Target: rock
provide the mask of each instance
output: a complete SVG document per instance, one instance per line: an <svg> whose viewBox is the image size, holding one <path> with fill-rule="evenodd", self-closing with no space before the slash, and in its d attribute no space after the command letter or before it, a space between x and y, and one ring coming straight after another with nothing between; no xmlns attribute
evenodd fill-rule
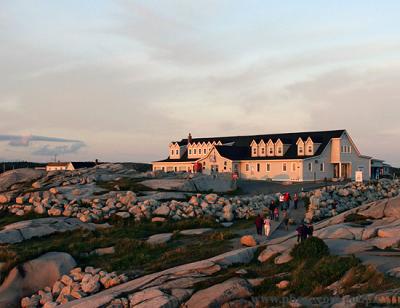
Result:
<svg viewBox="0 0 400 308"><path fill-rule="evenodd" d="M0 307L4 307L17 305L22 297L30 295L47 286L51 286L56 281L63 275L68 273L76 264L73 258L67 253L51 252L45 254L38 258L27 262L22 265L20 270L17 268L12 269L11 271L0 288Z"/></svg>
<svg viewBox="0 0 400 308"><path fill-rule="evenodd" d="M164 294L163 292L156 288L152 288L154 289L147 289L143 291L135 293L134 294L129 296L129 300L131 307L139 304L154 298L163 296Z"/></svg>
<svg viewBox="0 0 400 308"><path fill-rule="evenodd" d="M254 308L255 306L252 301L243 299L237 299L239 300L234 300L226 303L221 306L221 308Z"/></svg>
<svg viewBox="0 0 400 308"><path fill-rule="evenodd" d="M288 287L290 283L288 280L282 280L284 281L280 281L277 285L276 283L276 287L280 289L284 289Z"/></svg>
<svg viewBox="0 0 400 308"><path fill-rule="evenodd" d="M184 230L180 231L180 234L185 235L199 235L210 232L214 229L211 228L200 228L196 229L192 229Z"/></svg>
<svg viewBox="0 0 400 308"><path fill-rule="evenodd" d="M100 287L99 279L100 279L99 275L97 275L97 274L93 276L88 274L83 277L81 285L82 291L86 293L95 293L99 291Z"/></svg>
<svg viewBox="0 0 400 308"><path fill-rule="evenodd" d="M257 246L257 242L253 236L251 235L245 235L241 237L240 242L243 245L249 247Z"/></svg>
<svg viewBox="0 0 400 308"><path fill-rule="evenodd" d="M209 194L204 197L204 198L206 202L210 204L214 204L217 200L218 199L218 195L216 194Z"/></svg>
<svg viewBox="0 0 400 308"><path fill-rule="evenodd" d="M99 256L113 254L115 253L115 247L113 246L110 247L100 248L95 249L92 253L97 255Z"/></svg>
<svg viewBox="0 0 400 308"><path fill-rule="evenodd" d="M378 237L385 238L392 238L399 237L400 235L400 225L398 226L389 227L379 228L379 229L377 233Z"/></svg>
<svg viewBox="0 0 400 308"><path fill-rule="evenodd" d="M149 244L154 245L163 244L169 241L171 238L173 234L174 233L164 233L162 234L157 234L149 237L146 242Z"/></svg>
<svg viewBox="0 0 400 308"><path fill-rule="evenodd" d="M291 248L285 245L268 245L266 249L262 251L258 258L259 261L261 262L265 262L272 258L274 256L285 251L289 251L290 249Z"/></svg>
<svg viewBox="0 0 400 308"><path fill-rule="evenodd" d="M170 212L170 208L167 205L163 204L154 211L153 210L153 215L162 216L168 216Z"/></svg>
<svg viewBox="0 0 400 308"><path fill-rule="evenodd" d="M32 188L36 189L40 189L41 188L41 184L39 182L36 182L32 183Z"/></svg>
<svg viewBox="0 0 400 308"><path fill-rule="evenodd" d="M116 215L124 219L126 219L130 217L130 213L128 212L117 212Z"/></svg>
<svg viewBox="0 0 400 308"><path fill-rule="evenodd" d="M245 298L249 298L253 293L252 287L245 279L237 278L232 278L222 283L214 285L206 289L201 290L195 293L185 304L187 308L195 308L218 307L222 305L227 302L238 299Z"/></svg>
<svg viewBox="0 0 400 308"><path fill-rule="evenodd" d="M166 218L162 217L153 217L152 220L152 222L162 222L166 221Z"/></svg>
<svg viewBox="0 0 400 308"><path fill-rule="evenodd" d="M0 194L0 204L4 204L10 202L10 200L8 196L4 194Z"/></svg>
<svg viewBox="0 0 400 308"><path fill-rule="evenodd" d="M182 303L189 299L192 295L193 294L193 290L187 289L172 289L171 291L171 295L176 298L179 302L180 303Z"/></svg>
<svg viewBox="0 0 400 308"><path fill-rule="evenodd" d="M284 264L289 262L294 258L289 254L291 253L285 253L275 258L274 263L278 265L280 264Z"/></svg>

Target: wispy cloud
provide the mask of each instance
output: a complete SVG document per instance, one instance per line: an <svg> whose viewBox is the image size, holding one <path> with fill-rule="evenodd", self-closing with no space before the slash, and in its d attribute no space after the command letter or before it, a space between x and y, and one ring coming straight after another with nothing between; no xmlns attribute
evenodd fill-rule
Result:
<svg viewBox="0 0 400 308"><path fill-rule="evenodd" d="M32 152L33 155L40 156L51 156L55 155L72 154L78 152L81 148L87 146L82 142L76 142L70 145L54 146L46 145Z"/></svg>
<svg viewBox="0 0 400 308"><path fill-rule="evenodd" d="M3 141L7 141L10 146L29 146L31 142L37 141L46 142L51 142L70 143L82 143L82 141L69 139L61 138L48 137L44 136L30 135L0 135L0 142Z"/></svg>

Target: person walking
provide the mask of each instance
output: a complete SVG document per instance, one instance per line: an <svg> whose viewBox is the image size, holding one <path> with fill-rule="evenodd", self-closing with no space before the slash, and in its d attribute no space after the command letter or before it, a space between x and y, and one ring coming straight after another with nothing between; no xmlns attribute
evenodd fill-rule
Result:
<svg viewBox="0 0 400 308"><path fill-rule="evenodd" d="M289 209L290 205L290 196L289 192L286 192L284 195L284 209L287 209L285 210Z"/></svg>
<svg viewBox="0 0 400 308"><path fill-rule="evenodd" d="M284 199L284 195L282 194L280 194L279 197L279 204L280 210L283 210Z"/></svg>
<svg viewBox="0 0 400 308"><path fill-rule="evenodd" d="M275 207L274 212L274 217L275 221L278 221L279 219L279 208L277 207Z"/></svg>
<svg viewBox="0 0 400 308"><path fill-rule="evenodd" d="M312 224L310 221L307 225L307 237L310 238L313 236L314 229Z"/></svg>
<svg viewBox="0 0 400 308"><path fill-rule="evenodd" d="M271 220L266 216L263 222L264 224L264 228L265 236L268 238L270 234L271 226Z"/></svg>
<svg viewBox="0 0 400 308"><path fill-rule="evenodd" d="M296 228L297 236L297 243L299 243L302 237L300 236L302 235L304 226L303 223L301 224Z"/></svg>
<svg viewBox="0 0 400 308"><path fill-rule="evenodd" d="M285 226L285 230L288 231L289 217L288 212L285 208L282 213L284 226Z"/></svg>
<svg viewBox="0 0 400 308"><path fill-rule="evenodd" d="M275 207L275 203L274 200L271 200L271 202L269 206L269 216L270 220L274 220L274 210L276 206Z"/></svg>
<svg viewBox="0 0 400 308"><path fill-rule="evenodd" d="M298 208L298 204L299 198L297 192L294 194L293 201L294 199L294 209L297 209Z"/></svg>
<svg viewBox="0 0 400 308"><path fill-rule="evenodd" d="M260 213L256 218L255 222L257 234L259 235L263 235L262 234L263 219Z"/></svg>

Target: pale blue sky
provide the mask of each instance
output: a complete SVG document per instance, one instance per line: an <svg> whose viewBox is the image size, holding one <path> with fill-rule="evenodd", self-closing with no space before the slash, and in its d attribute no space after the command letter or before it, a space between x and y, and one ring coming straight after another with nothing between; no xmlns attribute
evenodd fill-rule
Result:
<svg viewBox="0 0 400 308"><path fill-rule="evenodd" d="M168 141L184 138L190 130L194 136L272 133L303 130L348 129L363 154L375 156L398 165L400 126L398 119L400 108L400 38L399 1L178 1L93 1L38 1L0 0L0 159L20 159L46 161L56 152L64 160L150 161L166 157Z"/></svg>

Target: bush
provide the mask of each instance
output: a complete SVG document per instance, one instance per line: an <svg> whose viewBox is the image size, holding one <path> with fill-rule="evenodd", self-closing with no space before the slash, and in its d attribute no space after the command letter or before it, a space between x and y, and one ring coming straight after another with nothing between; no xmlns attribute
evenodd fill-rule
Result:
<svg viewBox="0 0 400 308"><path fill-rule="evenodd" d="M292 249L291 254L292 257L297 260L301 260L318 259L329 255L329 250L328 246L324 242L324 241L316 237L312 237L298 244Z"/></svg>

